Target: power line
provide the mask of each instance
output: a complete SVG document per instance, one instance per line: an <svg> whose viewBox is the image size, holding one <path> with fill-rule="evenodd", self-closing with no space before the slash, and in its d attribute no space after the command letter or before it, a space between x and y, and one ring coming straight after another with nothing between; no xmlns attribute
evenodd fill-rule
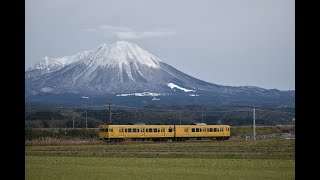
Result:
<svg viewBox="0 0 320 180"><path fill-rule="evenodd" d="M164 111L179 112L181 111L186 112L195 112L199 113L199 110L195 111L191 110L179 110L165 109L161 109L147 108L137 107L123 106L113 105L113 107L119 107L123 108L136 109L149 110L160 111ZM232 110L216 111L202 111L205 112L250 112L253 110L249 109L251 110Z"/></svg>
<svg viewBox="0 0 320 180"><path fill-rule="evenodd" d="M178 112L195 112L199 113L199 110L181 110L163 109L148 108L140 107L135 107L127 106L113 105L113 107L118 108L131 109L135 109L155 111L159 111ZM250 109L246 109L248 110L243 109L237 110L236 109L232 110L223 110L203 111L203 109L202 107L201 113L218 112L251 112L254 110ZM255 109L255 111L273 112L282 113L295 114L295 112L280 111L268 110L259 109ZM105 105L103 106L88 106L83 108L101 108L101 110L105 108L107 106ZM61 110L61 107L50 107L48 111L48 109L45 109L46 110L41 112L52 112L49 110L59 109ZM26 110L44 109L45 108L43 107L33 107L25 109ZM76 109L73 107L64 107L64 109L71 109L69 110Z"/></svg>

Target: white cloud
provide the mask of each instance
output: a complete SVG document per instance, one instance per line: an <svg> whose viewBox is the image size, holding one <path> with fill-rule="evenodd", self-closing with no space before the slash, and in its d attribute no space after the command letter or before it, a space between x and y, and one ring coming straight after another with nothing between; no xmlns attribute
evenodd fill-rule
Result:
<svg viewBox="0 0 320 180"><path fill-rule="evenodd" d="M152 31L136 31L129 27L117 26L105 25L101 25L96 28L87 28L83 30L85 31L92 32L96 32L103 33L105 37L108 37L115 36L120 39L134 39L151 38L162 37L174 35L176 34L176 32L168 29L159 28Z"/></svg>

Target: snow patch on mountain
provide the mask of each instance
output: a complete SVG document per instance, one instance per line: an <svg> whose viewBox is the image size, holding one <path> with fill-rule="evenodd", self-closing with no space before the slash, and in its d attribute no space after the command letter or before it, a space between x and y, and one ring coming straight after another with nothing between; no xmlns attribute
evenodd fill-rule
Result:
<svg viewBox="0 0 320 180"><path fill-rule="evenodd" d="M53 90L53 89L49 87L43 87L45 88L41 88L40 91L42 92L46 92L46 93L54 91Z"/></svg>
<svg viewBox="0 0 320 180"><path fill-rule="evenodd" d="M189 96L198 96L200 95L194 94L189 94Z"/></svg>
<svg viewBox="0 0 320 180"><path fill-rule="evenodd" d="M197 91L187 89L174 84L175 83L169 83L167 84L171 89L176 88L182 90L186 92L195 92Z"/></svg>
<svg viewBox="0 0 320 180"><path fill-rule="evenodd" d="M116 95L119 96L163 96L167 94L163 93L159 93L145 92L141 92L143 93L138 93L124 94Z"/></svg>

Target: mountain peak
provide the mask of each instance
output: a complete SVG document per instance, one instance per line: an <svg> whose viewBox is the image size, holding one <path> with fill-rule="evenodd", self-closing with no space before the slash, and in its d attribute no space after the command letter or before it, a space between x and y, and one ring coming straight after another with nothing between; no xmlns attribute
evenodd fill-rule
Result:
<svg viewBox="0 0 320 180"><path fill-rule="evenodd" d="M139 64L148 66L154 68L159 68L159 62L163 62L161 60L154 55L135 44L130 42L124 41L116 41L115 43L109 44L103 44L98 47L93 55L94 55L94 59L96 59L96 63L98 63L103 66L119 66L120 69L124 65L128 65L132 63L136 65Z"/></svg>

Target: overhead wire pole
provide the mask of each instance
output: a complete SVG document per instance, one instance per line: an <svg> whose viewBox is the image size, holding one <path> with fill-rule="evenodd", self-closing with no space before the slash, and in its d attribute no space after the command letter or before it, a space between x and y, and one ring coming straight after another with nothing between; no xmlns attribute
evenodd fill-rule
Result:
<svg viewBox="0 0 320 180"><path fill-rule="evenodd" d="M75 108L74 108L72 113L73 121L73 130L74 128L74 114Z"/></svg>
<svg viewBox="0 0 320 180"><path fill-rule="evenodd" d="M87 103L86 105L86 131L87 129Z"/></svg>
<svg viewBox="0 0 320 180"><path fill-rule="evenodd" d="M253 140L256 140L256 132L255 119L256 119L255 114L255 106L253 109Z"/></svg>
<svg viewBox="0 0 320 180"><path fill-rule="evenodd" d="M203 122L203 104L202 106L202 124Z"/></svg>
<svg viewBox="0 0 320 180"><path fill-rule="evenodd" d="M109 123L111 124L112 123L111 116L112 118L111 113L111 100L109 98L109 104L108 102L109 107L108 105L109 109Z"/></svg>
<svg viewBox="0 0 320 180"><path fill-rule="evenodd" d="M87 101L85 101L86 113L86 131L87 129ZM89 99L91 97L81 96L81 98L85 99Z"/></svg>

